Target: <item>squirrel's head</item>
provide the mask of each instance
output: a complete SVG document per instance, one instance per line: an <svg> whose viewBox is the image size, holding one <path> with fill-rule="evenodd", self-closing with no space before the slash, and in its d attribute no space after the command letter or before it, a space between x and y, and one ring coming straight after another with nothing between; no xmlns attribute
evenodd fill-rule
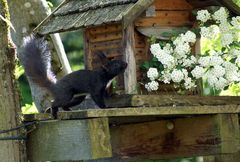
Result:
<svg viewBox="0 0 240 162"><path fill-rule="evenodd" d="M121 60L113 60L111 61L110 61L105 65L102 66L107 73L108 74L113 77L117 76L119 74L124 72L127 66L127 63Z"/></svg>
<svg viewBox="0 0 240 162"><path fill-rule="evenodd" d="M121 73L123 73L127 66L127 63L121 60L112 60L108 59L104 53L100 52L98 53L97 53L99 57L100 58L102 63L102 67L107 74L111 77L114 77Z"/></svg>

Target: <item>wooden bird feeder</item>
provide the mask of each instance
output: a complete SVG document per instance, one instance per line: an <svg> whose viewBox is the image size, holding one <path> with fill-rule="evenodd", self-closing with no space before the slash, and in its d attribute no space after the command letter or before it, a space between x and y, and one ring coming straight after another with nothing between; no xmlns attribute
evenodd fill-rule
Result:
<svg viewBox="0 0 240 162"><path fill-rule="evenodd" d="M106 52L108 58L125 60L129 65L123 76L118 77L118 87L125 95L106 100L109 107L119 107L111 109L93 109L58 113L58 120L52 120L51 116L47 114L25 115L24 122L38 121L36 127L28 136L27 148L29 160L34 161L94 160L104 162L112 162L129 161L150 159L169 159L181 157L186 157L229 154L232 160L226 159L230 162L235 162L240 159L238 151L239 147L239 124L238 120L240 97L217 97L183 96L172 95L167 88L168 95L138 95L136 89L143 76L140 69L140 65L151 57L149 50L149 44L148 39L152 36L162 39L168 39L160 33L183 27L191 28L195 24L195 20L192 15L192 11L196 9L208 8L212 6L224 6L236 15L240 15L240 10L231 0L95 0L66 0L34 30L39 34L44 35L82 29L84 34L84 52L86 69L94 69L100 66L95 52L100 51ZM200 45L196 44L194 51L198 51Z"/></svg>

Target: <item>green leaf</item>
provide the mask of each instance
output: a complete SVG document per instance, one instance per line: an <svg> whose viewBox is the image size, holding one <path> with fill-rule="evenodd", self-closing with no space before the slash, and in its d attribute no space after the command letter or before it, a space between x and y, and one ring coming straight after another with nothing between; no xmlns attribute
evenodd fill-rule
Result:
<svg viewBox="0 0 240 162"><path fill-rule="evenodd" d="M152 60L153 62L157 62L159 60L155 57L153 57Z"/></svg>
<svg viewBox="0 0 240 162"><path fill-rule="evenodd" d="M233 63L234 65L237 58L232 58L229 62Z"/></svg>
<svg viewBox="0 0 240 162"><path fill-rule="evenodd" d="M148 70L150 67L150 63L148 62L144 62L141 67L145 70Z"/></svg>
<svg viewBox="0 0 240 162"><path fill-rule="evenodd" d="M227 90L229 88L229 84L228 86L224 87L224 90Z"/></svg>

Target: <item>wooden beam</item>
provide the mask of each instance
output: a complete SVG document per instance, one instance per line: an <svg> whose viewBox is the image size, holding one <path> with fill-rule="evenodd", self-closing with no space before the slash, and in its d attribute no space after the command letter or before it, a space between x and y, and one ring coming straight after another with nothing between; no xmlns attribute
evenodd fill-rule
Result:
<svg viewBox="0 0 240 162"><path fill-rule="evenodd" d="M154 0L138 0L127 12L123 14L122 19L122 26L124 30L129 24L130 24L145 10L152 4Z"/></svg>
<svg viewBox="0 0 240 162"><path fill-rule="evenodd" d="M219 2L224 6L226 7L232 12L236 15L238 15L236 16L240 15L240 7L232 0L216 0Z"/></svg>
<svg viewBox="0 0 240 162"><path fill-rule="evenodd" d="M149 116L170 117L195 115L208 114L223 114L240 113L240 106L238 105L221 105L219 106L164 106L160 107L138 108L123 108L101 109L92 109L76 111L60 112L58 114L58 119L79 119L85 118L106 117L132 117Z"/></svg>
<svg viewBox="0 0 240 162"><path fill-rule="evenodd" d="M91 35L90 33L90 39L89 39L91 43L102 42L117 40L122 39L122 31L116 31L118 32L114 32L104 33Z"/></svg>
<svg viewBox="0 0 240 162"><path fill-rule="evenodd" d="M25 122L34 121L41 121L52 120L54 119L52 115L48 113L39 113L37 114L22 114L21 119L21 120Z"/></svg>
<svg viewBox="0 0 240 162"><path fill-rule="evenodd" d="M155 0L153 4L155 6L156 10L172 10L170 11L175 10L190 10L194 8L185 0Z"/></svg>
<svg viewBox="0 0 240 162"><path fill-rule="evenodd" d="M236 153L237 151L239 138L237 138L238 132L238 116L230 114L221 114L217 115L209 115L190 118L180 118L169 120L164 120L134 124L128 124L110 127L111 133L111 137L113 152L113 157L123 158L152 159L171 159L179 157L185 157L206 155Z"/></svg>
<svg viewBox="0 0 240 162"><path fill-rule="evenodd" d="M49 161L84 160L101 158L108 157L112 156L110 140L108 122L108 118L97 118L99 119L77 120L55 121L50 121L40 122L33 131L28 134L27 148L28 156L29 161Z"/></svg>
<svg viewBox="0 0 240 162"><path fill-rule="evenodd" d="M135 22L135 26L140 27L167 27L171 26L173 27L192 26L193 24L193 22L191 22L191 12L189 11L156 11L156 16L148 17L144 16L137 18Z"/></svg>
<svg viewBox="0 0 240 162"><path fill-rule="evenodd" d="M98 34L109 33L116 32L120 32L122 31L122 27L121 24L117 23L113 23L115 24L100 25L102 26L89 27L88 29L89 33L93 35Z"/></svg>
<svg viewBox="0 0 240 162"><path fill-rule="evenodd" d="M92 110L92 109L80 111L62 112L59 113L61 119L75 118L92 117L115 116L119 115L122 116L142 116L155 115L166 116L173 115L171 116L182 115L189 115L204 114L227 113L239 113L240 111L239 104L240 106L240 97L234 96L195 96L173 95L121 95L107 99L106 98L106 103L108 107L117 107L114 109L102 109ZM29 114L27 115L23 115L23 121L44 120L52 119L52 116L49 114Z"/></svg>
<svg viewBox="0 0 240 162"><path fill-rule="evenodd" d="M240 105L240 97L236 96L201 96L181 95L121 95L119 96L113 97L106 100L108 107L147 107L168 106L173 106L171 107L178 106L194 106L213 105L217 105L215 106L222 105Z"/></svg>
<svg viewBox="0 0 240 162"><path fill-rule="evenodd" d="M124 73L124 81L125 93L128 94L132 94L137 93L136 89L137 89L136 67L135 52L135 45L134 32L134 28L133 24L132 24L128 26L124 31L122 42L123 46L123 51L124 61L126 61L128 65L127 68Z"/></svg>

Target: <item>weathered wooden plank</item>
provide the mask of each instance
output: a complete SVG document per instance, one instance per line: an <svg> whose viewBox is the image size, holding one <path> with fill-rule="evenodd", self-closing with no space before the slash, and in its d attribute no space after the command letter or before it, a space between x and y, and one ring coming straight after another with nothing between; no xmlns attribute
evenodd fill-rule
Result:
<svg viewBox="0 0 240 162"><path fill-rule="evenodd" d="M52 115L48 113L41 113L37 114L25 114L21 115L21 120L25 122L34 121L41 121L54 119Z"/></svg>
<svg viewBox="0 0 240 162"><path fill-rule="evenodd" d="M91 109L79 111L63 112L59 112L58 114L58 118L61 119L79 119L83 118L102 117L111 117L130 116L162 116L160 117L169 116L173 116L171 117L178 116L198 115L205 114L217 114L240 113L240 106L238 105L231 105L209 106L177 106L173 105L175 106L169 106L142 108L122 108L100 109Z"/></svg>
<svg viewBox="0 0 240 162"><path fill-rule="evenodd" d="M89 12L78 14L74 14L67 16L62 16L62 17L66 19L64 20L68 22L66 23L62 23L58 25L63 27L60 28L62 29L60 30L68 30L74 28L74 27L76 24L77 23L80 21L83 23L89 19L85 18L90 16L89 15L93 12L90 11ZM60 17L61 17L61 16L57 16Z"/></svg>
<svg viewBox="0 0 240 162"><path fill-rule="evenodd" d="M118 107L120 108L110 109L88 110L83 111L71 112L64 112L59 114L64 115L60 117L66 119L70 116L75 116L75 118L90 117L115 116L130 116L158 115L164 115L162 116L171 115L185 115L204 114L227 113L239 113L240 111L239 107L240 103L240 97L232 96L193 96L171 95L122 95L106 99L106 103L108 107ZM31 114L29 115L24 115L23 118L25 121L29 121L41 119L50 119L52 115L46 114ZM130 107L128 108L122 108L120 107ZM134 106L136 108L130 108Z"/></svg>
<svg viewBox="0 0 240 162"><path fill-rule="evenodd" d="M41 33L45 31L49 29L46 29L46 23L50 21L49 20L54 16L54 13L68 2L67 0L66 0L64 1L57 7L55 9L52 13L48 16L40 23L39 22L38 26L32 31L40 34L44 34L43 33Z"/></svg>
<svg viewBox="0 0 240 162"><path fill-rule="evenodd" d="M133 4L125 5L118 6L114 8L113 9L112 15L109 15L108 20L108 22L117 22L121 23L121 21L123 18L123 13L129 10L129 8L130 8L135 4L131 3Z"/></svg>
<svg viewBox="0 0 240 162"><path fill-rule="evenodd" d="M28 147L28 159L31 161L53 161L76 160L82 160L102 158L107 157L111 157L111 148L108 123L108 118L99 118L97 119L80 120L52 121L40 122L36 127L36 129L28 134L27 149Z"/></svg>
<svg viewBox="0 0 240 162"><path fill-rule="evenodd" d="M84 26L85 22L89 20L91 16L90 17L91 13L95 12L94 11L90 11L88 12L84 12L78 15L82 15L83 16L79 16L79 17L74 24L74 28L80 28Z"/></svg>
<svg viewBox="0 0 240 162"><path fill-rule="evenodd" d="M89 39L89 32L86 28L84 29L83 30L83 41L84 39L83 43L84 47L83 46L84 50L84 65L85 69L92 69L91 60L92 59L91 54L91 49L89 41L90 37Z"/></svg>
<svg viewBox="0 0 240 162"><path fill-rule="evenodd" d="M91 1L91 3L87 3L87 1L70 0L69 0L67 0L67 3L66 3L53 14L58 15L65 15L70 14L75 12L75 13L79 12L79 10L85 11L83 10L87 11L89 7L89 5L93 5L93 6L98 4L98 1Z"/></svg>
<svg viewBox="0 0 240 162"><path fill-rule="evenodd" d="M112 49L119 49L120 47L120 50L122 46L121 43L121 39L117 39L119 40L113 40L101 42L96 42L92 43L94 42L89 43L90 47L91 50L93 51L97 51L101 50L102 51Z"/></svg>
<svg viewBox="0 0 240 162"><path fill-rule="evenodd" d="M127 63L128 64L127 68L124 73L124 85L125 93L128 94L133 94L137 93L137 86L136 69L135 50L134 30L134 28L133 24L132 24L125 29L124 28L124 32L122 41L123 47L124 59Z"/></svg>
<svg viewBox="0 0 240 162"><path fill-rule="evenodd" d="M107 57L107 58L112 59L117 59L122 57L123 55L121 49L120 48L118 49L106 50L102 50L105 54ZM93 56L93 60L92 63L95 64L101 64L99 61L99 59L96 55L94 58Z"/></svg>
<svg viewBox="0 0 240 162"><path fill-rule="evenodd" d="M124 13L123 12L122 20L122 24L124 30L129 24L130 24L145 10L152 4L154 0L138 0L133 6Z"/></svg>
<svg viewBox="0 0 240 162"><path fill-rule="evenodd" d="M135 25L139 27L148 27L157 26L161 27L166 26L172 26L176 27L189 26L193 24L190 19L191 13L192 12L186 11L156 11L156 16L152 17L140 17L135 21Z"/></svg>
<svg viewBox="0 0 240 162"><path fill-rule="evenodd" d="M122 30L121 24L117 23L114 24L104 25L103 25L95 27L88 28L88 32L89 31L91 35L106 33L119 32L123 31Z"/></svg>
<svg viewBox="0 0 240 162"><path fill-rule="evenodd" d="M213 105L217 105L215 106L222 105L229 105L234 104L239 105L240 103L240 97L236 96L206 96L178 95L124 95L122 96L117 96L108 100L109 104L109 106L114 106L114 105L110 103L123 103L120 105L116 104L115 106L122 107L147 107L166 106L194 106Z"/></svg>
<svg viewBox="0 0 240 162"><path fill-rule="evenodd" d="M100 34L90 35L90 42L92 43L99 42L110 41L114 40L118 40L122 38L122 32L116 32L112 33L106 33Z"/></svg>
<svg viewBox="0 0 240 162"><path fill-rule="evenodd" d="M210 162L238 162L240 158L240 152L237 153L224 155L219 155L212 158L214 159Z"/></svg>
<svg viewBox="0 0 240 162"><path fill-rule="evenodd" d="M99 11L101 15L97 21L96 22L95 21L93 25L95 26L103 24L106 22L108 22L108 17L110 17L109 13L112 11L112 8L110 7L106 8L103 8L100 10ZM120 13L117 13L118 16Z"/></svg>
<svg viewBox="0 0 240 162"><path fill-rule="evenodd" d="M113 151L113 157L126 158L151 159L170 159L179 157L194 156L209 155L227 153L235 153L237 150L237 144L239 139L236 138L238 127L238 116L230 114L222 114L218 115L209 115L190 118L180 118L169 120L164 120L134 124L126 124L118 126L114 126L110 128L111 136L111 140ZM224 124L223 119L228 119Z"/></svg>
<svg viewBox="0 0 240 162"><path fill-rule="evenodd" d="M100 0L96 1L90 0L82 1L76 0L72 0L58 10L55 14L58 15L63 15L75 13L82 12L87 12L85 11L100 9L110 7L108 8L113 8L116 6L120 6L124 5L127 6L127 5L135 3L138 0Z"/></svg>
<svg viewBox="0 0 240 162"><path fill-rule="evenodd" d="M239 121L238 114L228 114L230 115L222 114L218 114L217 117L217 119L221 127L220 131L219 131L221 136L225 141L223 144L221 149L222 153L237 153L239 149L240 136L239 131ZM233 139L235 140L232 140Z"/></svg>
<svg viewBox="0 0 240 162"><path fill-rule="evenodd" d="M156 10L190 10L194 8L185 0L155 0L153 4L155 6Z"/></svg>

